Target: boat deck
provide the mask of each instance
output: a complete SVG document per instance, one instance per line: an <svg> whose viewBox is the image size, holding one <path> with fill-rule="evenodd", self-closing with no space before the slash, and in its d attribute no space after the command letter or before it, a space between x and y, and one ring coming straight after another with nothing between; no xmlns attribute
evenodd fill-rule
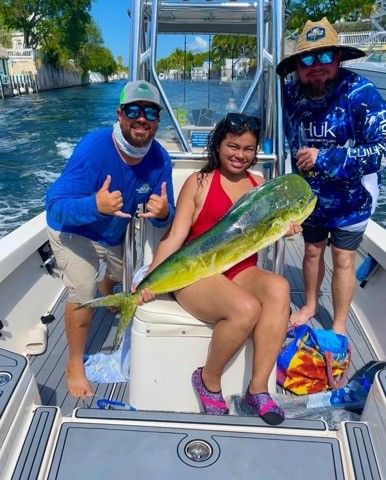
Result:
<svg viewBox="0 0 386 480"><path fill-rule="evenodd" d="M61 407L63 414L68 415L75 407L96 407L96 402L100 397L124 402L127 397L128 383L106 384L94 384L95 396L82 400L71 397L67 392L64 370L67 357L67 344L64 332L64 308L66 297L65 291L53 311L56 320L48 326L49 332L47 349L44 354L30 357L31 366L37 379L39 389L43 405L55 405ZM293 310L303 305L304 298L304 289L301 266L303 254L303 244L300 234L294 238L286 241L285 265L284 274L291 286L291 300ZM115 334L117 320L107 309L98 309L94 316L86 353L90 354L100 352L109 354L112 350L112 345ZM369 361L378 359L354 313L351 309L347 325L347 331L352 350L352 361L349 376ZM331 321L332 303L330 291L331 271L326 267L326 275L322 286L318 313L311 323L313 327L326 329L331 328Z"/></svg>

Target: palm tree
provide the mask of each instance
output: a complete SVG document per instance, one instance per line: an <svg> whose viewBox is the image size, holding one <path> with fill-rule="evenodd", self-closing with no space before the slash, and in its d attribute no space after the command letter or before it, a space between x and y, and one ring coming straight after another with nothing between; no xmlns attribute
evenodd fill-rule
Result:
<svg viewBox="0 0 386 480"><path fill-rule="evenodd" d="M241 56L247 56L250 60L250 64L253 59L256 60L256 40L254 37L241 35L215 35L213 39L212 59L215 67L220 69L225 64L225 60L229 57L232 61L231 76L232 80L234 77L234 68Z"/></svg>

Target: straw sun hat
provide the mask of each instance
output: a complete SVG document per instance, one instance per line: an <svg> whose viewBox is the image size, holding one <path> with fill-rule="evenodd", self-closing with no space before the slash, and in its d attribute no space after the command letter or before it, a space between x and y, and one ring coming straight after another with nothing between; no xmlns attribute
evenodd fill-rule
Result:
<svg viewBox="0 0 386 480"><path fill-rule="evenodd" d="M280 76L284 76L294 71L296 67L296 58L300 55L306 52L328 48L338 49L341 53L341 60L344 61L362 57L366 55L364 52L356 48L342 45L339 44L338 38L338 34L329 22L325 16L321 20L314 22L308 20L305 25L298 39L295 53L283 59L277 66L276 71Z"/></svg>

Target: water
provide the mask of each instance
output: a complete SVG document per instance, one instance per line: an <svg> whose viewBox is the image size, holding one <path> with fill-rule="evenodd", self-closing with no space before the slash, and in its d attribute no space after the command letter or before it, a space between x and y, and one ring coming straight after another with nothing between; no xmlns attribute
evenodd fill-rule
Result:
<svg viewBox="0 0 386 480"><path fill-rule="evenodd" d="M117 83L98 87L81 87L57 90L8 99L0 102L1 113L0 122L0 236L3 236L44 210L44 197L48 186L56 179L76 144L83 135L97 126L106 126L112 123L115 115L114 110L120 87Z"/></svg>
<svg viewBox="0 0 386 480"><path fill-rule="evenodd" d="M77 142L88 132L96 128L110 125L114 122L119 93L125 82L116 82L107 84L93 84L88 86L49 91L0 101L1 114L0 121L0 237L5 235L44 210L44 198L47 188L58 176ZM215 120L219 120L224 114L226 105L231 97L235 99L236 105L240 106L249 86L248 82L236 81L231 84L222 84L202 82L164 81L163 86L173 107L186 107L188 111L202 107L213 108ZM384 171L383 188L379 205L373 218L386 228L386 176ZM163 139L173 136L170 119L164 113L161 119L158 137Z"/></svg>

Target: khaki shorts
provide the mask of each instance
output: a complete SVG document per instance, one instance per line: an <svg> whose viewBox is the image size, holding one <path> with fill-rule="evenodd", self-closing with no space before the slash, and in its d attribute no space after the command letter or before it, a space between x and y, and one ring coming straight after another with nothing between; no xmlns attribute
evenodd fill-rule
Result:
<svg viewBox="0 0 386 480"><path fill-rule="evenodd" d="M106 266L105 276L117 282L121 282L123 277L123 244L112 247L106 247L85 237L75 234L55 231L48 228L48 235L58 268L61 272L64 283L69 289L69 297L68 299L70 303L84 303L95 298L97 287L97 283L103 279L99 278L100 267L100 261L104 262Z"/></svg>

